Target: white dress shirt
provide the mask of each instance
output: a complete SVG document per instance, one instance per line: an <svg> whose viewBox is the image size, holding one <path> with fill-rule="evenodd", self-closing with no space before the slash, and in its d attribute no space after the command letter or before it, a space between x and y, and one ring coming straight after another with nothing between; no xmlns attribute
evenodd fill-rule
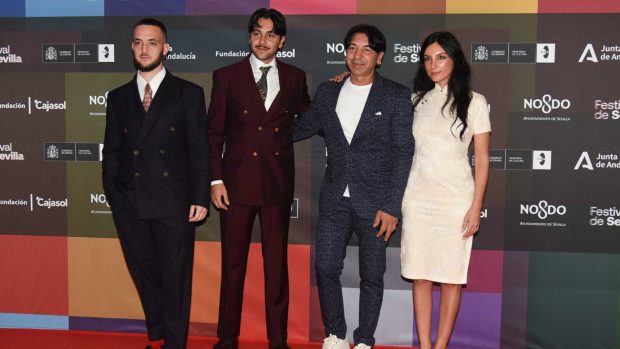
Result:
<svg viewBox="0 0 620 349"><path fill-rule="evenodd" d="M350 144L360 120L364 108L372 85L372 83L367 85L354 85L348 77L343 85L339 95L336 107L336 111L346 139L349 144ZM348 184L342 196L350 197Z"/></svg>
<svg viewBox="0 0 620 349"><path fill-rule="evenodd" d="M156 93L164 78L166 73L166 69L164 67L160 72L155 75L149 82L152 92L152 98L154 98ZM139 70L137 76L137 83L138 89L140 96L140 100L143 101L144 99L144 92L147 82L141 75Z"/></svg>
<svg viewBox="0 0 620 349"><path fill-rule="evenodd" d="M256 84L260 80L262 73L259 67L271 66L271 68L267 74L267 94L264 105L266 110L268 110L275 99L280 89L278 70L275 57L271 62L266 64L256 58L252 53L249 59Z"/></svg>

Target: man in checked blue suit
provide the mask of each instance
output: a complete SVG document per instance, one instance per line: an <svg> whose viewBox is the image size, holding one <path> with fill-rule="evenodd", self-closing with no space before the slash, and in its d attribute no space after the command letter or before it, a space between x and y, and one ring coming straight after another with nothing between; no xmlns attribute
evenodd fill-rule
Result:
<svg viewBox="0 0 620 349"><path fill-rule="evenodd" d="M379 317L383 294L383 278L386 268L386 248L401 216L401 203L413 157L412 114L409 88L380 76L376 71L383 58L386 46L385 36L375 27L361 24L350 29L345 38L346 61L350 76L342 82L326 82L320 85L308 110L297 118L294 133L295 142L323 132L328 154L326 171L320 192L319 213L316 235L316 272L322 316L326 334L322 349L348 349L342 292L340 280L346 248L354 231L359 239L360 282L359 325L354 332L355 349L368 349L375 344L374 334Z"/></svg>

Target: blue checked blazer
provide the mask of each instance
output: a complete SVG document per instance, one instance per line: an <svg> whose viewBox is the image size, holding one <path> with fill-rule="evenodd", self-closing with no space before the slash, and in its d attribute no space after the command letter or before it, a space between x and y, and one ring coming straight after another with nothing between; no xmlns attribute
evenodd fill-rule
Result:
<svg viewBox="0 0 620 349"><path fill-rule="evenodd" d="M408 178L413 155L414 143L412 132L413 113L410 99L411 93L409 88L381 76L375 72L375 77L360 120L350 144L346 140L336 109L339 94L344 82L325 82L320 85L308 110L295 119L294 142L308 138L320 132L324 135L327 152L327 166L320 194L319 210L323 213L329 213L341 198L348 184L353 208L358 216L373 220L378 210L400 218L401 214L401 203Z"/></svg>

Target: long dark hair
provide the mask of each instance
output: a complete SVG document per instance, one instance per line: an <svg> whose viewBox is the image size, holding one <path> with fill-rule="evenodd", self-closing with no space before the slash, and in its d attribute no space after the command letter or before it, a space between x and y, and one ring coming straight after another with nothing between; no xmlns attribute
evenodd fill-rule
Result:
<svg viewBox="0 0 620 349"><path fill-rule="evenodd" d="M438 43L453 61L453 70L448 82L448 97L442 108L442 112L449 104L449 111L457 116L463 126L459 135L461 139L467 127L467 113L472 97L472 93L470 87L470 79L471 73L470 68L460 44L456 37L450 32L443 31L430 34L422 43L418 70L414 79L413 86L413 91L416 95L413 104L414 109L427 93L435 87L435 84L425 72L423 55L427 48L434 43ZM458 121L455 118L453 125Z"/></svg>

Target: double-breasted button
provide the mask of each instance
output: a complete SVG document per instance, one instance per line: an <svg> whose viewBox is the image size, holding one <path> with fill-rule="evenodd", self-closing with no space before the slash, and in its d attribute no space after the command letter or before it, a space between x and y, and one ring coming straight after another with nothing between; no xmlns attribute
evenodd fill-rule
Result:
<svg viewBox="0 0 620 349"><path fill-rule="evenodd" d="M247 110L243 110L243 114L248 114L248 111Z"/></svg>
<svg viewBox="0 0 620 349"><path fill-rule="evenodd" d="M160 149L160 154L165 154L166 150L165 152L165 149Z"/></svg>
<svg viewBox="0 0 620 349"><path fill-rule="evenodd" d="M175 132L176 130L177 129L173 126L171 126L170 129L171 132Z"/></svg>
<svg viewBox="0 0 620 349"><path fill-rule="evenodd" d="M275 152L275 155L278 156L279 156L279 152Z"/></svg>
<svg viewBox="0 0 620 349"><path fill-rule="evenodd" d="M253 152L252 155L254 157L258 156L258 153L257 152Z"/></svg>
<svg viewBox="0 0 620 349"><path fill-rule="evenodd" d="M286 109L285 108L284 113L288 113L288 110Z"/></svg>
<svg viewBox="0 0 620 349"><path fill-rule="evenodd" d="M165 173L164 171L162 175L164 176L162 177L168 177L169 175L169 173L165 171Z"/></svg>
<svg viewBox="0 0 620 349"><path fill-rule="evenodd" d="M135 172L134 175L134 177L138 178L139 176L140 178L140 173L139 172Z"/></svg>
<svg viewBox="0 0 620 349"><path fill-rule="evenodd" d="M126 128L124 128L123 131L126 135L128 133L128 129Z"/></svg>
<svg viewBox="0 0 620 349"><path fill-rule="evenodd" d="M257 130L258 128L258 131L262 131L263 129L263 127L262 126L258 126Z"/></svg>
<svg viewBox="0 0 620 349"><path fill-rule="evenodd" d="M279 128L277 127L275 128L274 129L275 132L279 132Z"/></svg>
<svg viewBox="0 0 620 349"><path fill-rule="evenodd" d="M138 150L134 150L133 153L133 155L139 155L140 151Z"/></svg>

